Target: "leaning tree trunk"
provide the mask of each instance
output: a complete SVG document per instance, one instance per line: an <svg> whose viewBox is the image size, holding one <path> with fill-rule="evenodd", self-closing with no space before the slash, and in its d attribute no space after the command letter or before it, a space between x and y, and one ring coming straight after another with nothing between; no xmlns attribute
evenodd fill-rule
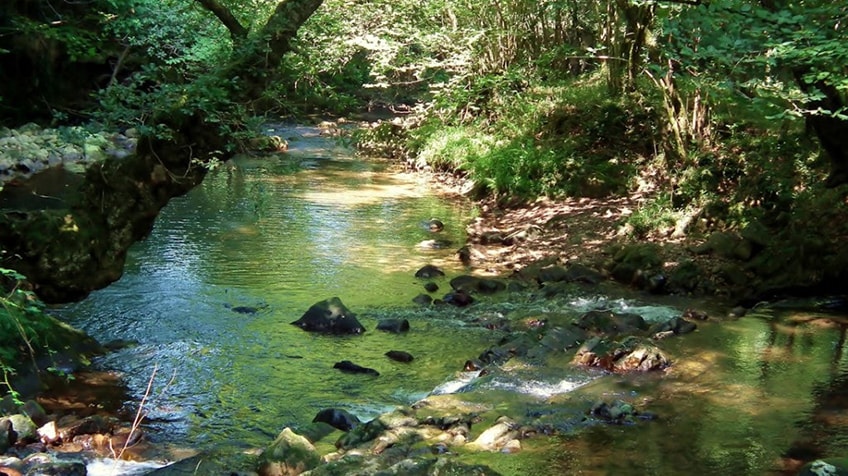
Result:
<svg viewBox="0 0 848 476"><path fill-rule="evenodd" d="M207 123L202 111L191 113L176 113L157 118L157 122L167 124L173 132L171 141L142 137L135 156L122 159L110 159L87 170L79 199L64 210L6 211L0 213L0 267L16 269L28 278L39 297L48 302L65 302L82 299L92 291L106 286L121 277L127 251L132 244L148 235L159 212L172 198L186 193L201 182L207 170L203 165L203 158L214 152L226 150L225 141L214 124ZM285 0L280 3L259 36L235 51L231 64L212 74L222 79L239 78L241 82L230 90L235 101L249 100L261 94L285 53L291 49L291 42L300 27L321 5L322 0Z"/></svg>

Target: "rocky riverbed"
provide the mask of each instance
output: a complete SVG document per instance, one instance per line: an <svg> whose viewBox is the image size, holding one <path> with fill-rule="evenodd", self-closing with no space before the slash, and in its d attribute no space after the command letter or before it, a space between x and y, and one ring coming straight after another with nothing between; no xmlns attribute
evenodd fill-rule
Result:
<svg viewBox="0 0 848 476"><path fill-rule="evenodd" d="M43 128L35 124L27 124L16 129L0 128L0 183L4 184L28 178L48 168L60 166L74 172L83 172L88 165L104 160L109 157L125 158L134 152L138 136L135 130L129 130L124 133L94 132L79 126L54 129Z"/></svg>

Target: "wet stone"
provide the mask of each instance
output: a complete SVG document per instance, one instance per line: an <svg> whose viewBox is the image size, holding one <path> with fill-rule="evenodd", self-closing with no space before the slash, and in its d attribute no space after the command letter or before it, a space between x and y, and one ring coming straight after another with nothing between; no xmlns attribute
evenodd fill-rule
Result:
<svg viewBox="0 0 848 476"><path fill-rule="evenodd" d="M385 353L386 356L391 359L398 362L408 363L413 361L414 357L410 354L406 352L402 351L397 351L393 350Z"/></svg>

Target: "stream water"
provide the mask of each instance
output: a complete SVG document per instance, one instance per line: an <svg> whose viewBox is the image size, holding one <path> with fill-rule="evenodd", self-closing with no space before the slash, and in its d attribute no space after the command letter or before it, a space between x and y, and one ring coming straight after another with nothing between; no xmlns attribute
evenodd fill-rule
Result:
<svg viewBox="0 0 848 476"><path fill-rule="evenodd" d="M201 449L223 444L246 448L266 446L283 427L307 424L322 408L343 408L365 420L435 393L469 390L459 371L463 363L496 342L503 335L469 323L469 316L527 315L536 312L577 312L594 308L629 310L658 318L674 316L690 305L709 309L714 316L724 316L727 310L709 303L647 300L642 296L569 296L546 302L511 296L459 310L416 306L410 300L424 289L413 273L424 264L437 264L453 276L465 272L453 254L464 241L464 226L474 213L470 204L436 197L417 176L400 173L382 161L362 161L314 128L292 127L272 131L290 139L290 152L266 157L241 157L212 171L200 187L170 203L157 221L153 234L132 249L122 279L81 302L56 309L57 315L103 342L116 340L137 342L96 361L98 367L119 371L130 388L132 402L140 402L153 379L145 428L150 440L160 445ZM793 468L793 461L846 453L848 442L840 414L848 396L848 364L843 353L847 316L762 308L738 321L720 318L702 325L694 335L662 342L676 362L671 371L658 376L604 376L563 365L543 368L517 366L474 390L466 398L525 412L572 411L571 423L557 428L559 437L530 440L519 454L469 454L467 460L485 463L506 474L770 474ZM369 330L361 336L338 337L309 334L290 324L316 302L335 296L339 296ZM659 419L625 426L598 424L582 416L594 400L622 398L659 415ZM398 335L375 331L376 321L388 318L408 318L413 331ZM378 378L343 374L332 369L342 359L379 370ZM414 365L393 362L382 355L389 350L403 350L415 355ZM435 237L423 223L436 216L447 226ZM434 250L418 243L435 238L452 241L452 245ZM448 289L447 279L440 279L437 297ZM236 313L238 306L256 308L256 313Z"/></svg>

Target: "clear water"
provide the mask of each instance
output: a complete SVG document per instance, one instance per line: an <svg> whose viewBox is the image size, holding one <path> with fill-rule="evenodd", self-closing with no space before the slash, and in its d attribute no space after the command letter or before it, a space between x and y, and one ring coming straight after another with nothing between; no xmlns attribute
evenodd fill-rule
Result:
<svg viewBox="0 0 848 476"><path fill-rule="evenodd" d="M153 378L146 429L153 442L201 449L224 443L244 447L265 447L283 427L304 425L325 407L344 408L365 420L433 394L455 394L505 414L552 415L557 437L525 440L520 454L477 453L461 455L468 462L481 462L505 474L665 475L712 474L794 474L800 464L815 457L848 455L848 359L844 354L848 316L785 310L760 310L738 320L723 318L727 309L704 302L590 295L543 302L515 296L461 310L417 307L410 300L424 290L413 274L423 264L439 264L452 276L465 272L452 254L464 240L464 225L474 213L469 204L436 197L418 178L393 171L386 163L361 161L313 128L292 128L276 132L292 138L290 153L260 158L242 157L210 173L203 185L168 205L150 237L132 248L123 279L81 302L58 309L59 315L103 342L120 339L140 342L97 361L98 366L122 372L137 403ZM677 315L687 307L707 308L715 318L689 336L661 341L675 363L669 372L634 376L605 376L572 368L565 355L545 368L517 359L486 379L459 369L505 334L470 324L471 318L581 312L598 307L638 313L653 321ZM369 329L364 335L343 337L308 334L291 325L313 302L338 295ZM622 399L659 416L657 420L622 426L601 424L585 416L588 408L599 399ZM456 244L436 251L417 246L420 241L435 238L421 223L434 216L444 220L447 229L437 237ZM409 318L413 331L400 336L375 331L376 321L386 318ZM379 370L380 377L341 374L331 366L342 359ZM389 350L404 350L416 356L412 364L395 363L382 355ZM233 306L257 306L256 314L235 313ZM447 279L440 279L436 298L448 289Z"/></svg>
<svg viewBox="0 0 848 476"><path fill-rule="evenodd" d="M464 227L471 211L469 204L437 198L418 177L390 171L389 164L356 160L347 149L307 128L287 129L286 136L295 136L289 153L263 157L242 157L210 173L202 186L168 204L149 237L132 248L122 279L82 301L57 310L60 316L102 341L133 340L139 344L111 354L97 362L101 367L121 370L138 402L155 370L148 423L155 439L198 447L228 441L262 446L284 427L306 424L324 407L344 408L364 419L420 399L492 342L492 332L464 324L462 320L412 304L411 299L424 290L414 271L426 264L437 264L455 276L463 270L453 254L464 240ZM341 298L368 330L363 336L327 336L307 333L291 325L314 303L335 296ZM413 332L397 335L374 330L378 319L409 318ZM379 370L380 378L339 373L332 365L344 359ZM387 350L404 350L416 356L413 364L396 363L383 355ZM453 241L453 246L435 250L419 247L421 241L435 238ZM446 223L445 230L434 236L423 223L434 216ZM240 314L230 307L249 306L259 309L255 314ZM443 278L434 298L450 288Z"/></svg>

